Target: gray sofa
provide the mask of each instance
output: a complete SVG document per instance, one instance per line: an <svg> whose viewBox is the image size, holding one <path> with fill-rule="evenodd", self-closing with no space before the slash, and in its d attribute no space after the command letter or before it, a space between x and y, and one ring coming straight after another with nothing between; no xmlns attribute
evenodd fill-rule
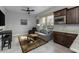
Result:
<svg viewBox="0 0 79 59"><path fill-rule="evenodd" d="M52 39L52 33L54 32L50 31L42 30L38 32L36 32L40 38L45 39L43 40L48 41Z"/></svg>

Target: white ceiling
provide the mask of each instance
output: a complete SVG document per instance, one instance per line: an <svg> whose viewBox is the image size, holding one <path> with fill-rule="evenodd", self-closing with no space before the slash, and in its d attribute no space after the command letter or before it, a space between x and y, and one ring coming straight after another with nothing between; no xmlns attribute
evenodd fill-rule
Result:
<svg viewBox="0 0 79 59"><path fill-rule="evenodd" d="M34 15L35 14L44 13L42 12L47 12L49 10L54 11L59 10L63 8L70 8L74 6L71 6L4 6L5 9L9 11L16 12L18 12L27 14L27 12L21 10L25 8L26 10L27 8L28 7L31 9L35 10L36 11L30 13Z"/></svg>
<svg viewBox="0 0 79 59"><path fill-rule="evenodd" d="M27 7L31 8L29 9L34 9L36 11L30 13L33 14L37 14L46 10L50 8L51 6L4 6L4 7L6 10L16 12L27 13L27 12L20 10L26 8L27 10Z"/></svg>

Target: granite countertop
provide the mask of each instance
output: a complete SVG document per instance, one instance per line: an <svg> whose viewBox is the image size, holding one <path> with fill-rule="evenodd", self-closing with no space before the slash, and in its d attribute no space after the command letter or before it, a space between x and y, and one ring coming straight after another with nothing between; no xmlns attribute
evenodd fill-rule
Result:
<svg viewBox="0 0 79 59"><path fill-rule="evenodd" d="M78 34L78 35L72 44L70 48L70 50L74 51L72 52L77 52L78 54L79 50L79 26L77 27L71 27L73 28L65 26L59 26L61 27L58 26L54 28L53 31L63 32L68 33Z"/></svg>

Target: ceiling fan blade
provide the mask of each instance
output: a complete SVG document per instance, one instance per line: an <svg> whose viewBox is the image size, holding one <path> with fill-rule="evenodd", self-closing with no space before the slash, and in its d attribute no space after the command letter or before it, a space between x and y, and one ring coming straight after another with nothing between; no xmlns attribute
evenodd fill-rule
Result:
<svg viewBox="0 0 79 59"><path fill-rule="evenodd" d="M22 9L20 10L25 11L26 11L28 10Z"/></svg>
<svg viewBox="0 0 79 59"><path fill-rule="evenodd" d="M36 11L34 10L29 10L32 11Z"/></svg>

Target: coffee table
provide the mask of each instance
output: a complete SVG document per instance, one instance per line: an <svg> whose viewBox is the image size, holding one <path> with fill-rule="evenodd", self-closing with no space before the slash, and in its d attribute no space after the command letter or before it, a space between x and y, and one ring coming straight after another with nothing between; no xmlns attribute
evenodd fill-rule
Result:
<svg viewBox="0 0 79 59"><path fill-rule="evenodd" d="M37 34L30 34L26 37L29 37L33 39L34 40L35 40L39 37L38 36Z"/></svg>

